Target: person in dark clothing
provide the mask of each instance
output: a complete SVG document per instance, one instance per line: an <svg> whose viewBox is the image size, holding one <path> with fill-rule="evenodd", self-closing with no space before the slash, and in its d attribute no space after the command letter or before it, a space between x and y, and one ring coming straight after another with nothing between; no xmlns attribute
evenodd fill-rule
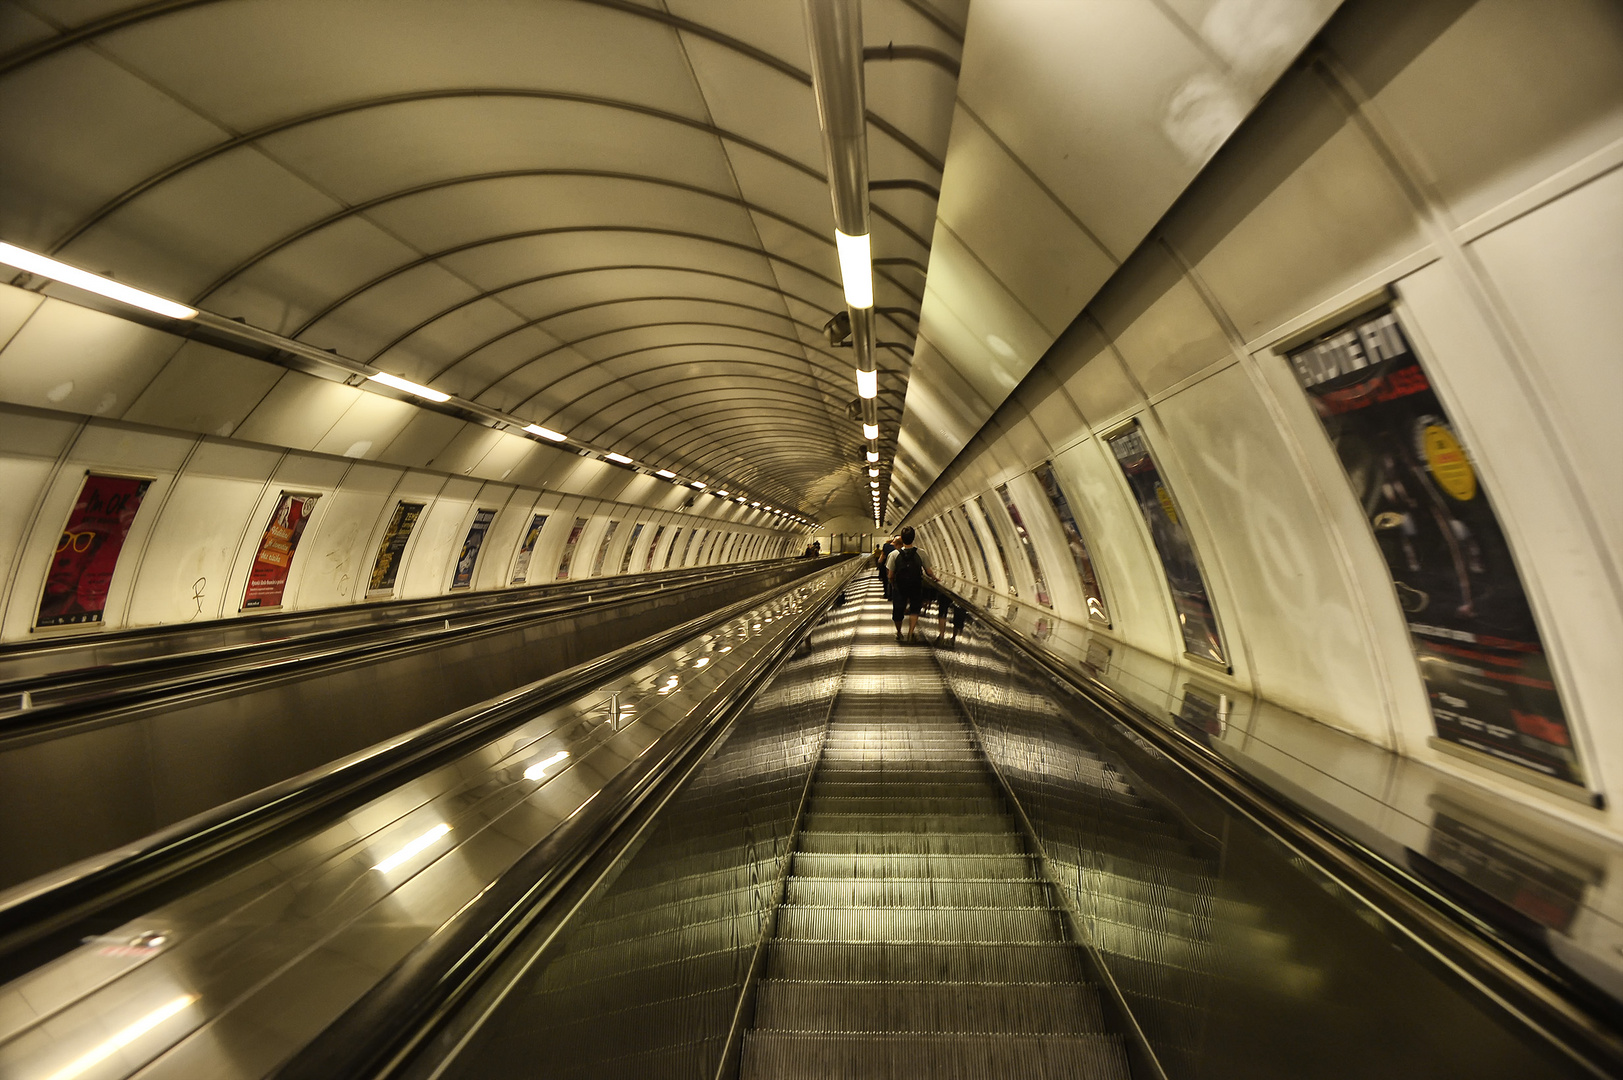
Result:
<svg viewBox="0 0 1623 1080"><path fill-rule="evenodd" d="M915 531L910 525L901 530L898 547L887 559L887 572L890 580L894 622L898 641L902 640L901 624L904 616L909 618L908 641L917 640L917 622L925 590L925 578L938 581L924 552L914 546Z"/></svg>
<svg viewBox="0 0 1623 1080"><path fill-rule="evenodd" d="M891 537L879 548L878 563L878 570L885 600L892 600L892 594L888 569L888 563L890 556L896 549L899 537Z"/></svg>

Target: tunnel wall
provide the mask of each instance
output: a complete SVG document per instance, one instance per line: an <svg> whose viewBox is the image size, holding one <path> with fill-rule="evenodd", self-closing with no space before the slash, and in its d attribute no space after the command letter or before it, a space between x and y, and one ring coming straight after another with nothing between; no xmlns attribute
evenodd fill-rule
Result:
<svg viewBox="0 0 1623 1080"><path fill-rule="evenodd" d="M0 640L30 638L53 555L87 472L151 479L112 575L102 623L49 629L72 633L241 615L250 568L283 492L319 496L294 554L280 610L315 609L379 599L427 597L450 592L463 543L479 510L496 511L474 565L471 591L512 586L522 536L535 513L548 515L524 579L529 585L555 580L576 518L585 519L566 578L589 578L602 551L601 577L619 574L635 524L643 523L627 573L789 554L788 534L761 524L759 512L655 478L334 383L349 404L319 425L266 392L237 401L242 423L216 425L214 411L183 427L130 422L129 417L185 423L168 394L182 386L201 405L233 395L233 382L217 364L193 367L197 345L74 305L0 285L0 309L26 312L6 326L0 367L0 565L4 567ZM424 504L404 548L394 588L367 595L371 569L395 507L402 501ZM320 381L249 358L228 356L233 368L270 379ZM56 405L110 403L99 417L34 407L34 397ZM321 452L352 411L362 415L340 439L353 456ZM128 380L132 352L152 356L139 387ZM379 413L404 412L395 429L368 427ZM246 431L268 442L223 437L216 430ZM378 435L365 449L356 447L352 434ZM48 395L69 382L73 387L54 402ZM603 543L610 521L619 523L606 549ZM164 406L141 407L155 396Z"/></svg>
<svg viewBox="0 0 1623 1080"><path fill-rule="evenodd" d="M996 489L1006 482L1029 530L1059 616L1088 622L1080 578L1033 469L1050 460L1086 538L1112 619L1098 631L1390 749L1510 790L1615 833L1619 819L1455 760L1432 747L1433 720L1390 573L1337 455L1282 352L1386 292L1460 434L1507 536L1594 790L1615 793L1623 768L1623 729L1613 715L1623 695L1623 473L1623 427L1614 415L1623 398L1623 244L1623 8L1604 0L1411 4L1380 0L1347 4L1140 247L906 518L939 544L946 563L986 576L956 509L982 496L1021 596L1032 598L1036 584ZM1229 673L1186 658L1169 592L1141 513L1103 437L1137 419L1194 544L1227 646ZM1009 589L997 553L988 551L994 587Z"/></svg>

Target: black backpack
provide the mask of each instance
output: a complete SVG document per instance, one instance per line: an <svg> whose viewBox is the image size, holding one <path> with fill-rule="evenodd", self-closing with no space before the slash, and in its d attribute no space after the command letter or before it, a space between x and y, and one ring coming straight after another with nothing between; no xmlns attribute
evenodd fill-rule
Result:
<svg viewBox="0 0 1623 1080"><path fill-rule="evenodd" d="M905 592L915 592L921 589L923 581L923 565L921 557L914 547L904 547L897 551L894 568L892 572L892 584Z"/></svg>

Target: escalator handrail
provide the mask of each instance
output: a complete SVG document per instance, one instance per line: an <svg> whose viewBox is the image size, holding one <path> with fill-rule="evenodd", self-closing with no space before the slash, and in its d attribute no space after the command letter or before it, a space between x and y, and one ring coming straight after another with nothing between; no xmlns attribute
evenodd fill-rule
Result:
<svg viewBox="0 0 1623 1080"><path fill-rule="evenodd" d="M1234 763L1160 720L1101 681L1073 667L942 582L936 586L1002 636L1063 687L1077 693L1154 750L1196 784L1281 843L1369 907L1395 929L1568 1058L1598 1076L1616 1076L1623 1070L1623 1037L1614 1014L1595 995L1536 958L1466 908L1355 837L1322 820L1239 769Z"/></svg>
<svg viewBox="0 0 1623 1080"><path fill-rule="evenodd" d="M302 822L331 804L395 779L416 766L466 746L567 701L765 603L771 597L805 583L805 575L562 671L433 721L345 757L184 820L131 843L75 863L0 893L0 956L4 956L91 915L189 873L268 834Z"/></svg>
<svg viewBox="0 0 1623 1080"><path fill-rule="evenodd" d="M395 966L323 1032L272 1073L276 1080L324 1080L331 1077L379 1077L390 1074L425 1040L519 939L577 872L650 799L657 798L703 756L782 663L868 560L858 557L844 571L837 567L823 597L807 607L780 640L782 645L754 658L750 668L716 693L706 706L669 730L582 806Z"/></svg>
<svg viewBox="0 0 1623 1080"><path fill-rule="evenodd" d="M439 616L383 626L359 626L224 648L215 653L190 653L132 661L133 670L117 666L77 672L87 688L82 696L44 703L0 717L0 741L37 735L93 717L103 723L115 713L132 713L203 693L234 692L324 667L375 661L381 658L509 630L530 623L563 619L603 604L626 602L727 580L795 568L775 564L735 573L690 576L677 583L638 584L600 589L584 599L541 597L481 613L454 626L444 627Z"/></svg>
<svg viewBox="0 0 1623 1080"><path fill-rule="evenodd" d="M262 629L281 623L310 623L311 628L213 647L129 658L100 664L63 667L36 674L0 678L0 695L16 694L106 670L124 671L196 659L205 654L223 655L323 640L344 635L374 632L379 626L406 627L491 614L575 597L655 585L681 584L749 573L782 564L782 559L536 585L471 594L364 603L329 608L140 627L76 637L0 644L0 667L52 652L88 652L129 641L196 636L212 630ZM364 622L345 621L363 615Z"/></svg>

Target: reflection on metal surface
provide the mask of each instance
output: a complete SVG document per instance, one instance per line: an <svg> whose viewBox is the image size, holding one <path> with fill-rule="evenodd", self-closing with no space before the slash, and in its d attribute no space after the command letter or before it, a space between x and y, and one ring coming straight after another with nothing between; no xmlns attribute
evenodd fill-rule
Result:
<svg viewBox="0 0 1623 1080"><path fill-rule="evenodd" d="M524 773L525 778L532 781L539 780L545 777L548 768L570 757L569 751L561 751L527 768Z"/></svg>
<svg viewBox="0 0 1623 1080"><path fill-rule="evenodd" d="M198 999L195 995L188 994L176 997L120 1031L67 1065L48 1075L44 1080L72 1080L135 1041L185 1009Z"/></svg>
<svg viewBox="0 0 1623 1080"><path fill-rule="evenodd" d="M1435 813L1423 863L1412 850L1410 863L1442 871L1456 879L1449 891L1457 891L1460 885L1483 894L1538 926L1565 934L1571 930L1589 888L1604 885L1605 873L1601 867L1576 859L1569 853L1559 852L1481 814L1434 795L1430 801Z"/></svg>
<svg viewBox="0 0 1623 1080"><path fill-rule="evenodd" d="M419 853L425 850L451 831L450 825L441 822L411 841L399 850L372 867L376 871L388 873Z"/></svg>

